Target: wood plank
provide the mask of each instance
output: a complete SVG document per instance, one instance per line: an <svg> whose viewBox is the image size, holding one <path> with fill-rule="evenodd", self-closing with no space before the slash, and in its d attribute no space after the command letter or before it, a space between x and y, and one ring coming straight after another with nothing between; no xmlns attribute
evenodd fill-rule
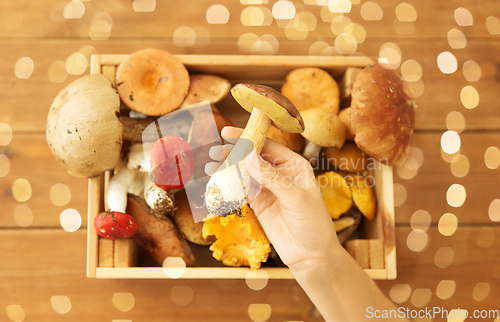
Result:
<svg viewBox="0 0 500 322"><path fill-rule="evenodd" d="M440 149L440 139L443 132L416 132L412 144L423 153L423 165L419 168L416 176L408 180L400 178L397 168L394 172L394 182L403 186L407 193L406 202L395 208L396 224L408 224L413 213L418 210L427 210L432 218L432 223L437 223L443 214L449 212L455 214L459 219L459 224L472 223L491 223L488 213L489 206L492 201L499 198L498 193L500 189L500 171L488 169L484 162L484 153L489 146L499 146L500 132L466 132L461 134L462 154L468 157L470 168L469 174L462 178L455 177L450 170L450 164L442 159ZM9 146L0 148L0 152L10 159L10 173L0 180L0 201L4 215L0 217L0 227L18 227L13 215L15 208L22 203L15 200L11 192L11 186L16 179L23 178L31 182L32 196L25 204L29 206L33 213L33 221L30 227L60 227L59 216L64 209L71 208L76 209L82 217L82 225L87 226L87 180L72 177L60 166L52 155L46 143L44 134L28 134L14 133L13 139ZM467 196L464 206L456 208L449 206L446 201L446 193L451 184L461 184L466 188ZM52 204L49 198L50 187L58 183L66 184L71 193L71 201L63 207Z"/></svg>
<svg viewBox="0 0 500 322"><path fill-rule="evenodd" d="M369 241L362 239L357 239L355 240L350 240L345 243L346 249L349 253L356 261L360 266L362 268L369 268Z"/></svg>
<svg viewBox="0 0 500 322"><path fill-rule="evenodd" d="M373 269L383 269L385 260L384 253L384 245L383 240L380 240L372 239L368 241L369 243L368 247L369 249L369 267Z"/></svg>
<svg viewBox="0 0 500 322"><path fill-rule="evenodd" d="M109 239L99 238L98 243L98 267L114 267L114 241ZM87 275L89 277L93 277L88 275Z"/></svg>
<svg viewBox="0 0 500 322"><path fill-rule="evenodd" d="M63 318L73 321L91 321L97 318L110 321L120 319L136 321L158 321L167 319L171 321L248 321L248 306L255 303L272 305L272 318L268 321L318 321L308 316L313 306L305 294L294 280L270 280L265 288L258 292L249 288L244 280L144 280L86 279L85 274L85 246L86 232L84 228L71 233L56 229L32 230L0 230L0 243L2 251L2 261L0 261L0 306L4 311L7 305L20 305L28 318L41 322L58 321L63 317L54 311L50 303L51 296L67 296L71 302L71 309ZM112 300L115 293L129 293L135 298L135 304L130 311L123 313L115 308Z"/></svg>
<svg viewBox="0 0 500 322"><path fill-rule="evenodd" d="M136 266L136 258L137 246L133 239L116 239L114 242L114 267L132 267Z"/></svg>
<svg viewBox="0 0 500 322"><path fill-rule="evenodd" d="M215 3L225 5L230 14L228 24L207 24L206 16L207 10L214 2L209 0L200 0L192 1L190 6L182 6L175 2L157 1L153 12L134 12L131 1L115 0L92 2L84 1L85 11L81 19L64 19L62 13L65 5L56 0L51 0L34 3L28 0L20 1L4 1L0 3L1 18L4 22L0 27L0 37L47 37L88 38L91 21L98 13L108 12L112 20L110 38L136 38L153 37L158 38L171 37L179 26L202 27L208 31L211 38L229 38L236 39L245 32L260 31L280 37L285 37L285 32L274 20L270 26L261 27L244 26L241 21L242 12L247 6L241 5L239 1L222 0ZM360 13L364 2L352 5L351 12L345 15L352 21L362 25L367 32L368 37L387 38L422 38L445 37L450 29L458 27L454 19L454 11L461 6L467 8L475 19L471 27L462 27L469 37L493 37L486 29L485 21L488 16L499 14L499 9L494 1L473 2L462 0L439 2L427 0L412 3L418 16L414 23L406 23L412 32L396 32L396 6L400 3L390 0L380 0L376 2L383 12L382 20L374 21L364 20ZM316 37L331 33L330 22L321 20L321 6L305 5L303 1L294 1L297 13L306 11L316 15L317 27L308 33L310 37ZM263 5L270 13L274 4L273 0Z"/></svg>
<svg viewBox="0 0 500 322"><path fill-rule="evenodd" d="M100 53L115 54L125 54L149 47L155 47L168 50L176 54L241 54L235 41L227 40L212 43L203 47L177 47L170 41L150 39L139 40L129 39L103 42L84 40L20 40L0 39L0 54L2 58L0 65L0 73L3 92L0 107L0 122L8 122L15 131L41 131L45 129L47 113L53 99L64 86L79 76L70 76L62 83L52 83L47 76L50 65L57 61L64 62L72 53L77 52L85 45L93 46ZM436 62L437 56L442 52L450 50L445 40L429 39L424 47L418 42L403 41L398 43L402 53L402 61L409 59L416 59L422 67L424 92L416 101L418 108L416 114L416 128L423 130L444 130L446 115L452 111L459 111L466 117L468 130L485 129L500 129L500 111L494 104L500 100L500 92L490 90L497 86L496 62L491 59L490 53L500 51L500 42L481 39L470 40L466 48L459 51L453 51L459 63L458 71L449 75L442 74L437 67ZM310 46L316 39L296 42L285 40L280 41L280 49L277 54L308 55ZM13 72L14 65L23 55L33 59L35 65L33 73L28 79L18 79ZM461 64L470 59L475 60L481 66L482 74L480 81L472 83L467 82L463 75ZM473 85L480 95L479 105L473 109L467 109L461 104L460 91L467 85ZM380 47L389 40L368 40L359 46L358 51L369 56L378 56ZM234 108L235 104L230 98L221 102L221 110ZM334 40L325 39L332 45ZM36 103L31 99L37 97ZM84 74L89 73L88 67Z"/></svg>

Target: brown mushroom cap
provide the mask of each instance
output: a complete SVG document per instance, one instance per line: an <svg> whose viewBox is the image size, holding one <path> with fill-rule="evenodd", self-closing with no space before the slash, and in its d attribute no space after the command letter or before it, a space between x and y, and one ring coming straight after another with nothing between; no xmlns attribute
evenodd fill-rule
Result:
<svg viewBox="0 0 500 322"><path fill-rule="evenodd" d="M298 68L293 70L287 75L286 80L281 89L281 93L287 97L296 107L300 112L312 108L321 107L336 113L339 111L339 89L337 83L330 74L321 68L313 67Z"/></svg>
<svg viewBox="0 0 500 322"><path fill-rule="evenodd" d="M345 137L346 133L345 128L337 114L329 110L322 108L313 108L301 112L306 128L302 134L306 139L315 144L322 147L342 147L345 141Z"/></svg>
<svg viewBox="0 0 500 322"><path fill-rule="evenodd" d="M186 96L188 94L190 81L188 72L183 63L167 51L156 49L145 49L132 54L118 66L116 77L116 82L119 94L123 102L131 109L146 115L156 116L166 114L180 107Z"/></svg>
<svg viewBox="0 0 500 322"><path fill-rule="evenodd" d="M408 155L414 128L414 104L408 89L400 76L393 70L384 69L379 63L362 70L356 77L353 87L351 110L351 123L357 145L366 153L380 162L394 166L402 165Z"/></svg>
<svg viewBox="0 0 500 322"><path fill-rule="evenodd" d="M231 87L230 82L226 79L219 76L213 75L204 74L202 75L190 75L190 86L188 94L185 99L181 106L182 107L188 106L194 104L207 100L212 104L218 103L221 100L228 94Z"/></svg>
<svg viewBox="0 0 500 322"><path fill-rule="evenodd" d="M271 126L267 137L287 147L291 150L297 153L301 153L304 149L305 141L304 137L300 134L296 133L291 133L280 130L273 126Z"/></svg>
<svg viewBox="0 0 500 322"><path fill-rule="evenodd" d="M119 98L109 79L101 74L81 76L64 88L55 98L49 111L47 119L46 136L48 144L55 158L67 169L69 173L77 177L95 177L114 167L119 163L122 144L123 126L119 119L120 103Z"/></svg>
<svg viewBox="0 0 500 322"><path fill-rule="evenodd" d="M240 105L249 112L252 112L253 108L257 108L266 114L271 119L274 126L284 131L294 133L300 133L304 131L304 123L300 114L291 101L279 92L269 86L254 84L236 84L231 90L231 94Z"/></svg>

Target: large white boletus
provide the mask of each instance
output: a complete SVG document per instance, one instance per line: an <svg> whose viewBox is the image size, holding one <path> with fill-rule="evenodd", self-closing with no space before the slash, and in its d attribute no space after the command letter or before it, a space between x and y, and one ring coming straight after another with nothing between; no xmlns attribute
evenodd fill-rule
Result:
<svg viewBox="0 0 500 322"><path fill-rule="evenodd" d="M354 140L360 149L373 158L382 163L392 166L399 166L403 164L409 153L414 127L415 118L414 103L408 87L401 77L393 70L386 69L378 64L363 69L357 74L353 86L351 108L351 125L355 136Z"/></svg>
<svg viewBox="0 0 500 322"><path fill-rule="evenodd" d="M246 168L244 158L253 150L260 154L272 123L276 128L293 133L300 133L304 131L304 123L300 114L290 100L274 89L264 85L250 84L237 84L231 90L231 94L242 107L251 113L249 120L242 134L224 163L211 178L207 185L205 196L205 204L208 211L216 216L223 216L233 212L237 212L246 201L250 185L250 176Z"/></svg>

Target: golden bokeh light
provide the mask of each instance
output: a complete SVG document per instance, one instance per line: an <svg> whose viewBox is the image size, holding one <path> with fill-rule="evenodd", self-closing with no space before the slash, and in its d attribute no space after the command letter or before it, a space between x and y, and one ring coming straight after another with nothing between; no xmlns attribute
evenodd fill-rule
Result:
<svg viewBox="0 0 500 322"><path fill-rule="evenodd" d="M331 12L334 13L349 13L351 10L352 5L350 0L330 0L328 3L328 7Z"/></svg>
<svg viewBox="0 0 500 322"><path fill-rule="evenodd" d="M300 21L301 23L302 28L306 28L307 31L313 31L316 29L317 25L317 21L316 17L313 13L306 11L302 11L295 16L294 21L298 26Z"/></svg>
<svg viewBox="0 0 500 322"><path fill-rule="evenodd" d="M27 201L31 198L32 194L32 189L31 185L29 181L21 178L14 181L12 185L12 194L15 200L19 202L23 202Z"/></svg>
<svg viewBox="0 0 500 322"><path fill-rule="evenodd" d="M500 199L494 199L490 204L489 206L488 213L490 220L494 221L495 222L500 222Z"/></svg>
<svg viewBox="0 0 500 322"><path fill-rule="evenodd" d="M182 258L178 257L167 257L163 262L163 271L166 276L170 278L174 278L174 279L182 277L186 271L186 264L184 260Z"/></svg>
<svg viewBox="0 0 500 322"><path fill-rule="evenodd" d="M295 21L291 20L286 24L285 31L285 36L290 40L303 40L307 38L308 33L307 28L304 22L300 21L297 24Z"/></svg>
<svg viewBox="0 0 500 322"><path fill-rule="evenodd" d="M464 131L466 126L466 122L465 118L461 112L455 111L451 111L453 112L448 113L446 117L446 126L448 130L453 131L457 133L460 133Z"/></svg>
<svg viewBox="0 0 500 322"><path fill-rule="evenodd" d="M339 14L339 15L333 18L331 22L330 27L331 30L334 35L339 35L343 33L347 25L351 24L352 23L351 19L346 16Z"/></svg>
<svg viewBox="0 0 500 322"><path fill-rule="evenodd" d="M80 53L84 55L88 62L89 60L90 62L91 55L98 54L98 53L97 49L93 46L89 45L84 45L86 46L82 46L78 51L78 53Z"/></svg>
<svg viewBox="0 0 500 322"><path fill-rule="evenodd" d="M402 205L406 202L407 197L407 193L406 188L402 185L397 183L393 185L394 195L394 206L397 207L401 206Z"/></svg>
<svg viewBox="0 0 500 322"><path fill-rule="evenodd" d="M335 49L340 53L346 55L350 55L356 52L357 47L357 43L356 39L353 35L345 33L341 33L343 34L338 35L335 40L334 43Z"/></svg>
<svg viewBox="0 0 500 322"><path fill-rule="evenodd" d="M436 289L436 296L442 300L446 300L450 298L454 295L456 289L456 285L455 281L451 280L444 280L440 281Z"/></svg>
<svg viewBox="0 0 500 322"><path fill-rule="evenodd" d="M189 47L193 46L196 42L196 33L193 28L192 28L188 26L181 26L176 29L173 34L173 41L176 46L183 47Z"/></svg>
<svg viewBox="0 0 500 322"><path fill-rule="evenodd" d="M358 44L362 43L365 41L366 37L366 31L363 26L357 23L349 23L344 29L343 33L349 34L353 36Z"/></svg>
<svg viewBox="0 0 500 322"><path fill-rule="evenodd" d="M488 31L491 35L496 35L500 34L500 19L494 16L488 16L486 20L486 27Z"/></svg>
<svg viewBox="0 0 500 322"><path fill-rule="evenodd" d="M67 296L61 296L63 295L59 296L51 296L50 301L52 309L56 312L62 315L66 314L71 310L72 306L72 304L70 300Z"/></svg>
<svg viewBox="0 0 500 322"><path fill-rule="evenodd" d="M460 137L458 133L454 131L445 131L441 137L441 147L444 152L448 154L453 154L457 153L460 149L461 145L461 141Z"/></svg>
<svg viewBox="0 0 500 322"><path fill-rule="evenodd" d="M473 291L473 299L478 302L481 302L485 300L489 297L491 288L489 283L477 283Z"/></svg>
<svg viewBox="0 0 500 322"><path fill-rule="evenodd" d="M209 45L211 40L211 36L208 30L205 28L201 26L197 26L192 29L195 31L196 35L196 45L201 47Z"/></svg>
<svg viewBox="0 0 500 322"><path fill-rule="evenodd" d="M495 146L491 146L486 149L484 156L484 161L487 168L493 170L498 169L500 166L500 149Z"/></svg>
<svg viewBox="0 0 500 322"><path fill-rule="evenodd" d="M481 78L481 68L479 64L473 60L469 60L463 63L463 74L467 81L472 82L476 82L480 80Z"/></svg>
<svg viewBox="0 0 500 322"><path fill-rule="evenodd" d="M65 210L61 213L59 218L61 227L66 231L69 232L74 232L78 230L81 226L82 222L82 220L81 216L77 210L69 208Z"/></svg>
<svg viewBox="0 0 500 322"><path fill-rule="evenodd" d="M451 74L455 72L457 70L458 66L458 62L455 56L450 52L446 51L439 54L437 60L438 67L443 74Z"/></svg>
<svg viewBox="0 0 500 322"><path fill-rule="evenodd" d="M447 41L451 48L456 49L462 49L466 47L467 43L467 38L464 32L456 28L450 30L447 34Z"/></svg>
<svg viewBox="0 0 500 322"><path fill-rule="evenodd" d="M47 75L48 79L53 83L62 83L67 79L68 75L68 73L66 69L66 63L63 61L54 61L50 66L48 70Z"/></svg>
<svg viewBox="0 0 500 322"><path fill-rule="evenodd" d="M452 184L448 189L447 191L446 198L448 204L453 207L461 207L464 203L466 199L466 191L465 189L462 185L458 184Z"/></svg>
<svg viewBox="0 0 500 322"><path fill-rule="evenodd" d="M271 316L272 312L272 307L268 304L250 304L247 311L248 315L252 321L257 322L264 322L268 320Z"/></svg>
<svg viewBox="0 0 500 322"><path fill-rule="evenodd" d="M52 186L49 191L49 196L52 203L56 206L64 206L68 204L70 202L71 198L71 192L68 186L64 184L60 183L57 183Z"/></svg>
<svg viewBox="0 0 500 322"><path fill-rule="evenodd" d="M206 19L209 24L226 24L228 21L230 16L230 12L229 11L224 5L220 4L212 4L207 10L206 15Z"/></svg>
<svg viewBox="0 0 500 322"><path fill-rule="evenodd" d="M28 205L24 204L19 204L21 205L17 205L14 209L14 220L18 226L23 227L27 227L32 224L33 220L33 214L31 209Z"/></svg>
<svg viewBox="0 0 500 322"><path fill-rule="evenodd" d="M413 22L417 20L418 15L416 10L411 4L404 2L398 5L395 10L396 16L399 21L408 22Z"/></svg>
<svg viewBox="0 0 500 322"><path fill-rule="evenodd" d="M431 215L426 211L424 210L416 210L412 215L410 221L410 225L412 229L417 230L427 231L431 225L432 219Z"/></svg>
<svg viewBox="0 0 500 322"><path fill-rule="evenodd" d="M185 306L189 304L193 301L194 297L194 292L192 287L190 286L173 286L171 290L171 298L174 303L180 306Z"/></svg>
<svg viewBox="0 0 500 322"><path fill-rule="evenodd" d="M134 296L130 293L126 293L122 292L123 293L114 293L112 297L112 302L114 307L118 310L122 312L127 312L131 310L134 306L135 304L135 300Z"/></svg>
<svg viewBox="0 0 500 322"><path fill-rule="evenodd" d="M429 237L427 233L425 231L416 229L418 230L413 230L408 234L407 241L407 245L409 249L415 252L420 252L424 251L427 247L429 242Z"/></svg>
<svg viewBox="0 0 500 322"><path fill-rule="evenodd" d="M314 56L318 56L322 55L323 51L331 46L326 42L322 41L316 41L310 46L309 51L309 55Z"/></svg>
<svg viewBox="0 0 500 322"><path fill-rule="evenodd" d="M460 308L456 309L453 309L449 311L447 319L447 322L464 322L467 316L469 316L469 314L467 310L459 309Z"/></svg>
<svg viewBox="0 0 500 322"><path fill-rule="evenodd" d="M12 129L10 125L6 123L0 123L0 146L6 146L10 144L12 139L13 135Z"/></svg>
<svg viewBox="0 0 500 322"><path fill-rule="evenodd" d="M454 252L452 248L450 247L440 247L436 252L434 258L434 262L436 266L442 269L448 268L452 263L454 258Z"/></svg>
<svg viewBox="0 0 500 322"><path fill-rule="evenodd" d="M407 60L401 64L401 73L405 80L409 82L415 82L421 79L423 74L423 71L421 66L417 61L413 59L408 59L410 60Z"/></svg>
<svg viewBox="0 0 500 322"><path fill-rule="evenodd" d="M273 55L277 53L279 49L279 42L277 38L273 35L269 34L266 34L259 37L259 41L256 42L252 48L257 47L257 43L260 48L257 49L256 53L266 55Z"/></svg>
<svg viewBox="0 0 500 322"><path fill-rule="evenodd" d="M78 19L82 18L85 12L85 6L82 2L77 0L73 0L73 1L68 2L65 6L63 10L63 17L66 19Z"/></svg>
<svg viewBox="0 0 500 322"><path fill-rule="evenodd" d="M245 8L242 12L240 17L241 23L245 26L268 26L272 24L273 19L271 11L266 7L260 7L250 6Z"/></svg>
<svg viewBox="0 0 500 322"><path fill-rule="evenodd" d="M394 303L399 304L403 303L409 299L411 295L412 289L410 285L408 284L394 284L391 288L389 295L391 299Z"/></svg>
<svg viewBox="0 0 500 322"><path fill-rule="evenodd" d="M479 95L478 91L472 86L468 85L468 86L463 87L460 94L460 98L462 103L465 108L469 109L473 109L479 105L480 98Z"/></svg>
<svg viewBox="0 0 500 322"><path fill-rule="evenodd" d="M135 0L132 2L133 8L133 10L136 12L152 12L155 10L156 6L156 0Z"/></svg>
<svg viewBox="0 0 500 322"><path fill-rule="evenodd" d="M0 178L5 177L9 174L10 170L10 163L9 159L6 155L2 154L0 154Z"/></svg>
<svg viewBox="0 0 500 322"><path fill-rule="evenodd" d="M472 26L473 24L473 17L471 13L468 9L462 7L458 8L454 11L454 16L456 23L460 26Z"/></svg>
<svg viewBox="0 0 500 322"><path fill-rule="evenodd" d="M411 303L418 308L426 306L430 301L432 297L432 291L429 289L418 288L413 291L411 298Z"/></svg>
<svg viewBox="0 0 500 322"><path fill-rule="evenodd" d="M399 177L406 180L409 180L415 177L418 173L418 167L419 169L418 163L416 159L410 156L409 155L402 166L396 167L396 171L397 171Z"/></svg>
<svg viewBox="0 0 500 322"><path fill-rule="evenodd" d="M82 75L85 71L87 69L88 63L86 57L81 53L72 53L67 59L65 65L67 73L71 75Z"/></svg>
<svg viewBox="0 0 500 322"><path fill-rule="evenodd" d="M410 94L413 99L420 97L425 91L425 87L424 83L420 78L420 80L413 82L408 82L408 86L410 90Z"/></svg>
<svg viewBox="0 0 500 322"><path fill-rule="evenodd" d="M397 44L389 42L384 44L380 47L379 54L379 61L385 68L390 69L395 69L399 67L401 63L402 54L401 50Z"/></svg>
<svg viewBox="0 0 500 322"><path fill-rule="evenodd" d="M456 177L461 178L467 176L468 173L470 169L470 164L469 160L466 155L458 154L460 155L455 155L451 161L450 167L451 169L452 174Z"/></svg>
<svg viewBox="0 0 500 322"><path fill-rule="evenodd" d="M257 291L261 290L267 286L269 279L268 275L266 271L260 270L256 270L258 271L250 271L246 274L245 281L248 287L253 290Z"/></svg>
<svg viewBox="0 0 500 322"><path fill-rule="evenodd" d="M409 148L411 149L410 150L409 155L417 161L418 167L419 168L423 165L424 161L424 155L421 149L417 147L413 146Z"/></svg>
<svg viewBox="0 0 500 322"><path fill-rule="evenodd" d="M368 1L362 4L360 11L361 16L364 20L371 21L378 21L382 19L383 17L383 10L381 6L377 3L372 1Z"/></svg>
<svg viewBox="0 0 500 322"><path fill-rule="evenodd" d="M331 12L328 7L329 6L322 6L320 13L320 14L322 21L326 22L330 22L335 18L339 16L343 16L343 14L335 13Z"/></svg>
<svg viewBox="0 0 500 322"><path fill-rule="evenodd" d="M29 57L24 56L26 57L21 57L15 64L14 68L14 72L16 77L22 79L28 79L32 74L34 70L34 61Z"/></svg>
<svg viewBox="0 0 500 322"><path fill-rule="evenodd" d="M268 0L240 0L240 3L243 5L256 5L267 4L268 2Z"/></svg>
<svg viewBox="0 0 500 322"><path fill-rule="evenodd" d="M257 41L259 41L259 36L253 33L245 33L240 36L237 43L238 48L241 52L246 53L250 53L252 49L252 48Z"/></svg>
<svg viewBox="0 0 500 322"><path fill-rule="evenodd" d="M108 13L104 12L100 12L93 16L90 26L89 31L89 37L93 40L106 40L110 38L113 23L113 19Z"/></svg>
<svg viewBox="0 0 500 322"><path fill-rule="evenodd" d="M273 5L272 10L273 17L276 19L285 20L293 19L294 18L296 13L296 9L294 5L291 1L285 0L279 0Z"/></svg>
<svg viewBox="0 0 500 322"><path fill-rule="evenodd" d="M489 226L485 226L480 229L478 233L477 239L476 241L478 246L482 248L489 248L493 244L495 237L494 228Z"/></svg>
<svg viewBox="0 0 500 322"><path fill-rule="evenodd" d="M19 305L7 305L6 308L6 314L9 319L13 322L20 322L24 321L25 317L25 314L23 308Z"/></svg>
<svg viewBox="0 0 500 322"><path fill-rule="evenodd" d="M454 157L461 154L461 151L460 148L457 152L450 154L447 153L442 150L441 151L441 156L443 160L449 163L451 163Z"/></svg>

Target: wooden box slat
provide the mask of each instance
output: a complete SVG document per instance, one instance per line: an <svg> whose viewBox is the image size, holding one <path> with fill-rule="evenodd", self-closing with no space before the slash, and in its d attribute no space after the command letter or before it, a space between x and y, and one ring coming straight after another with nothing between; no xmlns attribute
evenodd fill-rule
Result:
<svg viewBox="0 0 500 322"><path fill-rule="evenodd" d="M183 62L190 73L207 73L216 74L229 79L232 83L249 81L278 86L283 82L287 74L293 69L301 67L319 67L324 69L339 80L348 67L360 68L371 64L374 60L368 57L323 57L301 56L254 56L232 55L175 55ZM374 221L365 221L365 239L381 240L383 253L383 268L364 268L365 272L373 279L396 279L395 239L393 181L393 175L392 168L378 163L373 173L378 204L377 215ZM109 173L106 173L106 180L104 175L97 178L89 178L89 196L87 258L87 276L94 278L108 278L131 279L140 278L153 279L172 278L173 274L169 274L168 269L159 267L97 267L98 249L97 234L92 224L96 215L105 208L104 201L105 182L109 180ZM179 278L196 279L244 279L250 268L218 267L188 267ZM116 68L128 55L92 55L90 67L91 74L103 73L110 78L115 74ZM269 279L294 279L288 268L260 268L267 273ZM245 116L233 115L225 115L236 125L244 125L246 121Z"/></svg>

